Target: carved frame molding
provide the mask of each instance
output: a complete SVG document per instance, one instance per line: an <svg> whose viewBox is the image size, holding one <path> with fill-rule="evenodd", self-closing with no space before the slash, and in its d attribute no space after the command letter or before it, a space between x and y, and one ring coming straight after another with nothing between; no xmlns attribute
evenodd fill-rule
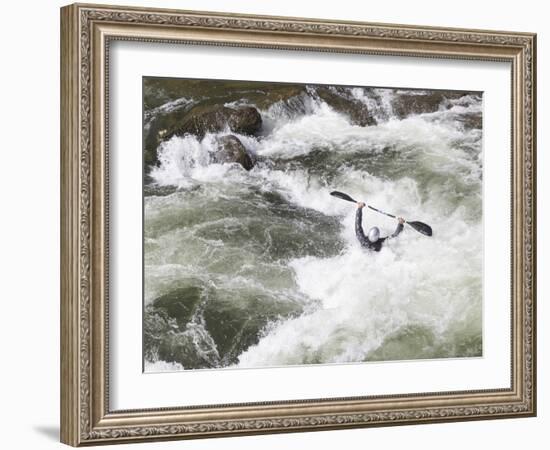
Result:
<svg viewBox="0 0 550 450"><path fill-rule="evenodd" d="M61 441L74 446L134 441L316 430L337 428L528 416L536 414L536 309L536 245L535 74L536 36L532 34L319 20L74 4L61 9L62 98L61 127L62 238L61 259L62 322L61 339ZM512 385L509 389L440 393L426 393L397 396L259 403L250 404L134 411L110 411L108 405L108 189L108 113L107 108L109 43L115 39L284 49L465 59L509 61L512 66L513 81L512 90L512 248Z"/></svg>

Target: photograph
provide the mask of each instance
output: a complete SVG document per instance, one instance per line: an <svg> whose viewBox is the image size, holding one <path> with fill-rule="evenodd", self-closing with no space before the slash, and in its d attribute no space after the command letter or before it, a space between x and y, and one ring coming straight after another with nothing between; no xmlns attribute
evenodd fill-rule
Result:
<svg viewBox="0 0 550 450"><path fill-rule="evenodd" d="M386 86L354 86L142 76L143 135L143 370L147 373L205 369L241 369L329 364L363 364L376 362L483 357L483 236L483 92Z"/></svg>

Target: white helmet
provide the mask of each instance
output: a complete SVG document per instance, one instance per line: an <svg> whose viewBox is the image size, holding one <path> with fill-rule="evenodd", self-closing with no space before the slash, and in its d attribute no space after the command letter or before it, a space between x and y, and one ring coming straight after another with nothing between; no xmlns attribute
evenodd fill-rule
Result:
<svg viewBox="0 0 550 450"><path fill-rule="evenodd" d="M379 239L380 235L380 232L378 227L371 227L368 233L368 237L369 241L374 242L375 242Z"/></svg>

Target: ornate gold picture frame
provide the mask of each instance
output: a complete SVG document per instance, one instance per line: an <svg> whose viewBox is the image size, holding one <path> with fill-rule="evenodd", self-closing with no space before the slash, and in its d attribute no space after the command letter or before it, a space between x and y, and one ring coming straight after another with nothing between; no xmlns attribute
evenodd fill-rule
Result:
<svg viewBox="0 0 550 450"><path fill-rule="evenodd" d="M61 440L71 446L252 434L307 431L345 428L534 416L536 412L536 135L536 35L528 33L440 28L217 13L75 4L61 9ZM114 410L110 407L109 364L109 174L109 48L115 40L190 45L200 44L249 48L431 58L455 60L508 62L511 67L511 154L511 202L511 327L510 387L493 389L377 395L298 400L242 402L202 406L182 405L172 408Z"/></svg>

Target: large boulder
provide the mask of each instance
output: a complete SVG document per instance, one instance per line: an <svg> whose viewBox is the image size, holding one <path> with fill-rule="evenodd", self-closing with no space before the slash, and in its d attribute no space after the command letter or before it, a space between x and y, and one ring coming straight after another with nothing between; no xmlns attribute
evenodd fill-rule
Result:
<svg viewBox="0 0 550 450"><path fill-rule="evenodd" d="M170 138L173 134L177 135L192 134L200 138L204 137L207 132L217 132L222 131L228 128L233 132L252 135L261 129L262 123L262 119L260 114L256 108L249 106L235 108L231 108L220 105L212 106L197 106L189 111L179 126L171 133L166 133L166 138Z"/></svg>
<svg viewBox="0 0 550 450"><path fill-rule="evenodd" d="M144 163L147 171L158 163L157 149L160 144L176 135L192 134L201 140L207 132L219 132L226 129L241 134L253 135L261 129L262 123L261 115L256 108L248 106L236 108L230 108L219 104L213 105L206 105L202 104L194 107L189 110L182 109L169 113L160 115L153 119L146 129L144 140Z"/></svg>
<svg viewBox="0 0 550 450"><path fill-rule="evenodd" d="M239 163L244 169L249 170L253 169L254 164L253 160L240 140L235 135L226 135L217 139L218 150L212 154L212 160L216 163Z"/></svg>

